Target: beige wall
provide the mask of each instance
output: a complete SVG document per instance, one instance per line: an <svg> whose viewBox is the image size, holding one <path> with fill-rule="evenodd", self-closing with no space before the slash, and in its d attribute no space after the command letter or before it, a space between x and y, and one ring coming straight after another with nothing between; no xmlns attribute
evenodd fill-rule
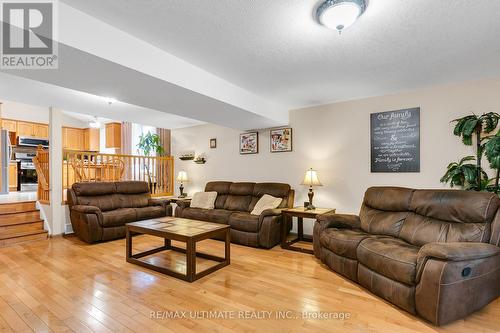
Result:
<svg viewBox="0 0 500 333"><path fill-rule="evenodd" d="M207 161L206 165L198 165L190 161L184 162L176 158L176 170L186 170L192 179L192 183L186 185L187 192L192 193L203 189L204 184L209 180L260 181L273 181L290 183L297 191L296 205L307 199L307 188L299 184L306 169L312 167L318 170L320 179L325 186L316 189L315 203L319 206L336 207L338 212L357 213L366 187L377 185L394 185L423 188L440 188L444 186L439 181L448 163L468 154L472 154L472 150L463 146L458 138L452 135L451 120L471 112L480 113L491 111L500 112L500 78L439 87L433 87L416 91L291 111L290 124L293 129L293 153L269 153L269 130L259 131L259 154L241 156L238 150L239 131L212 125L204 125L172 131L172 144L174 157L185 151L195 150L197 154L206 153ZM370 158L369 117L370 113L402 109L412 107L421 107L421 173L370 174ZM209 140L213 137L217 138L217 149L209 149Z"/></svg>

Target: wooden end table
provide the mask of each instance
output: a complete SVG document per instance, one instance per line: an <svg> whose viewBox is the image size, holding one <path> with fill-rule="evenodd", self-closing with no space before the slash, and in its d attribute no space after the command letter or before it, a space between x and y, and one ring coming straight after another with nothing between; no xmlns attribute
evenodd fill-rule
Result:
<svg viewBox="0 0 500 333"><path fill-rule="evenodd" d="M313 250L292 245L295 243L300 242L312 242L312 236L304 235L303 228L303 218L315 220L317 215L319 215L331 212L335 213L335 209L331 208L316 208L313 210L307 210L303 207L293 207L295 208L283 209L282 212L283 220L281 232L281 247L285 249L304 253L313 254ZM287 240L287 238L291 225L293 225L293 217L297 217L297 238L291 240Z"/></svg>
<svg viewBox="0 0 500 333"><path fill-rule="evenodd" d="M141 221L126 224L126 261L188 282L192 282L217 270L230 264L230 227L226 225L187 219L172 217L165 217L161 218ZM149 263L141 258L166 250L170 250L186 254L186 272L184 273ZM163 246L143 252L132 254L132 235L145 234L163 238L165 242ZM196 252L196 242L214 237L216 236L223 236L225 240L225 253L224 258L204 253ZM202 258L218 262L219 263L201 272L196 272L196 257ZM186 243L186 249L181 248L171 245L172 240L178 241Z"/></svg>

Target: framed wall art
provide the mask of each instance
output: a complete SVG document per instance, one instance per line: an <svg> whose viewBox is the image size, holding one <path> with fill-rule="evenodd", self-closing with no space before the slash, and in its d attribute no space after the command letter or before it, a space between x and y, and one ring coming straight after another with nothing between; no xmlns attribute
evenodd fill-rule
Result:
<svg viewBox="0 0 500 333"><path fill-rule="evenodd" d="M371 114L371 172L420 172L420 107Z"/></svg>
<svg viewBox="0 0 500 333"><path fill-rule="evenodd" d="M258 132L247 132L249 133L244 133L240 134L240 142L239 146L240 150L240 154L257 154L258 152Z"/></svg>
<svg viewBox="0 0 500 333"><path fill-rule="evenodd" d="M209 145L211 149L213 149L217 148L217 140L216 138L212 138L210 139L210 143Z"/></svg>
<svg viewBox="0 0 500 333"><path fill-rule="evenodd" d="M279 129L270 129L270 151L274 153L275 152L288 152L292 151L292 128L283 128Z"/></svg>

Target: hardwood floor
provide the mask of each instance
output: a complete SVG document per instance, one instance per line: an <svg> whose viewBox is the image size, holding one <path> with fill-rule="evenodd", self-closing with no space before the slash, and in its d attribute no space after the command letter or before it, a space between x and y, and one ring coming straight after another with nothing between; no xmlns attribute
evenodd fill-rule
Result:
<svg viewBox="0 0 500 333"><path fill-rule="evenodd" d="M277 247L269 251L232 245L231 265L190 284L125 262L125 241L121 240L89 246L72 237L51 239L47 241L28 243L0 249L0 331L111 332L307 332L500 332L500 299L466 319L441 328L434 327L392 306L345 279L328 270L310 255L283 250ZM339 312L351 314L348 319L301 319L303 310L314 316L319 310L328 313ZM149 236L139 236L134 241L135 250L141 250L160 245L162 241ZM199 249L216 254L223 253L223 243L209 240L200 243ZM165 264L182 269L184 265L162 254L149 260L160 260ZM241 319L242 315L267 317L267 313L250 311L270 311L271 319ZM177 318L165 319L167 312L177 314ZM228 319L216 318L224 310ZM275 319L276 314L294 318ZM200 266L209 264L200 260ZM189 318L196 315L204 318Z"/></svg>

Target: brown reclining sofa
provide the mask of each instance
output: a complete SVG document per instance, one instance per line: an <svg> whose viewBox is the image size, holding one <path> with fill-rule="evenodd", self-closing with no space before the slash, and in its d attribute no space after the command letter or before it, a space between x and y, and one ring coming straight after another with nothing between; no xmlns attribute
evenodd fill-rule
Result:
<svg viewBox="0 0 500 333"><path fill-rule="evenodd" d="M168 200L152 199L147 181L125 181L123 182L98 182L76 183L68 190L67 197L70 212L71 224L76 235L82 240L89 243L116 239L125 237L125 224L130 222L167 216L172 216L172 207Z"/></svg>
<svg viewBox="0 0 500 333"><path fill-rule="evenodd" d="M220 181L206 183L205 192L212 191L218 192L214 209L190 208L190 202L186 200L177 202L178 206L175 210L175 216L185 218L231 225L231 242L254 247L272 248L280 242L280 231L282 219L281 209L293 207L294 199L294 192L288 184L276 183L257 183L241 182L237 183ZM250 214L257 202L265 194L284 199L278 208L266 210L259 216Z"/></svg>
<svg viewBox="0 0 500 333"><path fill-rule="evenodd" d="M314 250L316 257L336 272L358 283L370 291L409 312L420 316L436 325L442 325L463 317L479 309L500 296L500 200L496 194L449 190L419 190L391 187L375 187L367 189L359 215L325 214L319 216L314 228Z"/></svg>

